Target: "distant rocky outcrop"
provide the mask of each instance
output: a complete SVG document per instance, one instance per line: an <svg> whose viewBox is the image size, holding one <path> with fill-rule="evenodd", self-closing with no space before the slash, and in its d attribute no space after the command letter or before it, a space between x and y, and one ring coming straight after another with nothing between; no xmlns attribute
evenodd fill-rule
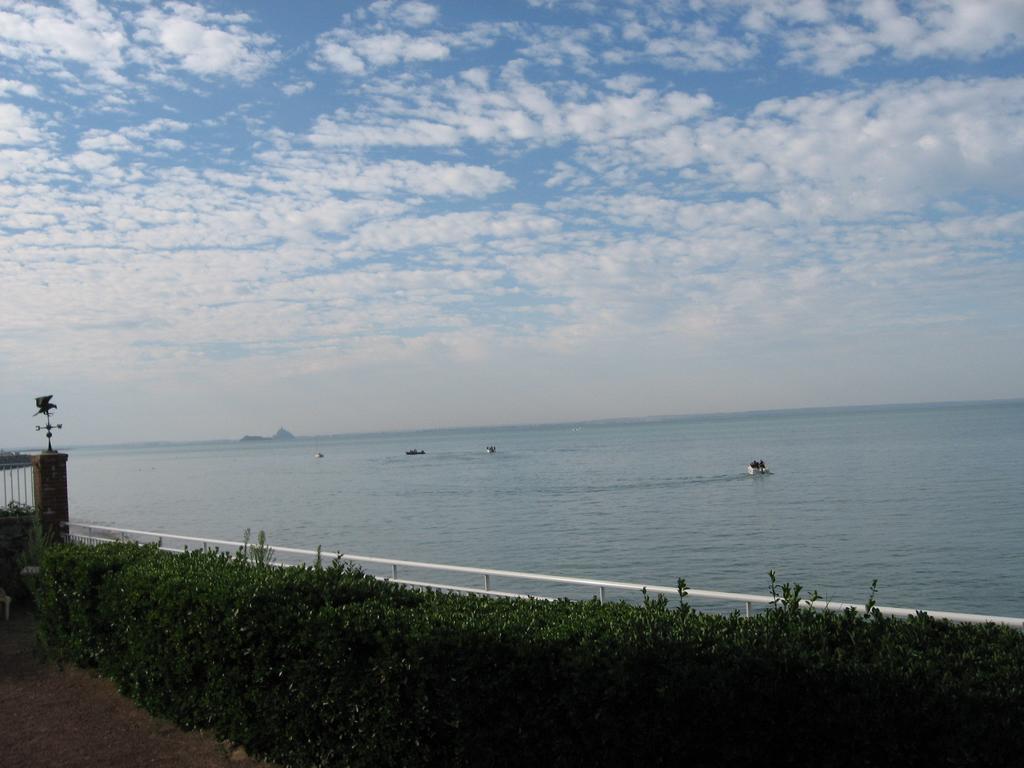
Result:
<svg viewBox="0 0 1024 768"><path fill-rule="evenodd" d="M241 441L252 441L275 440L294 440L296 437L282 426L273 436L269 437L254 435L246 435L241 438Z"/></svg>

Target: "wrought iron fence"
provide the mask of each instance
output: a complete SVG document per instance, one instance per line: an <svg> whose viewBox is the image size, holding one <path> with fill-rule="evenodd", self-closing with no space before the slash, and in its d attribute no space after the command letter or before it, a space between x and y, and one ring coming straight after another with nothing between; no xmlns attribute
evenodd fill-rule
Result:
<svg viewBox="0 0 1024 768"><path fill-rule="evenodd" d="M18 454L2 454L0 458L0 507L5 507L12 503L23 504L29 506L35 506L33 470L30 457Z"/></svg>
<svg viewBox="0 0 1024 768"><path fill-rule="evenodd" d="M360 564L372 576L418 588L506 597L541 599L557 599L569 596L558 591L559 586L581 589L603 602L617 595L678 595L678 587L662 586L475 567L418 562L356 554L294 548L270 545L275 560L272 564L284 567L336 559ZM156 544L165 551L181 552L187 549L215 549L232 552L250 543L71 522L68 526L68 539L89 544L111 541L131 541ZM746 616L777 601L769 596L687 588L685 598L699 610L716 610L727 604L733 611L742 607ZM1024 629L1024 618L939 611L926 611L931 617L965 623L993 623ZM818 610L866 610L866 606L818 599L800 601L809 607ZM888 616L911 617L921 609L875 606L874 610Z"/></svg>

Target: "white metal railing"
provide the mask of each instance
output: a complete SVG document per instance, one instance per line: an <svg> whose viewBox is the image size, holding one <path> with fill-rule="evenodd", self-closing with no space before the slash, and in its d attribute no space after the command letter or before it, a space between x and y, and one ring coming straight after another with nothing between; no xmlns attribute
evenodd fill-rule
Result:
<svg viewBox="0 0 1024 768"><path fill-rule="evenodd" d="M2 457L0 461L0 507L4 507L13 502L34 506L34 490L33 467L29 464L22 462L5 461L6 457Z"/></svg>
<svg viewBox="0 0 1024 768"><path fill-rule="evenodd" d="M286 566L312 562L316 558L344 561L391 569L389 575L374 577L413 587L505 597L553 600L562 596L495 590L492 585L492 579L577 586L586 588L603 603L609 591L653 595L679 595L679 588L636 583L571 577L496 569L429 563L337 552L329 552L269 545L275 556L284 555L296 562L279 562L274 565ZM161 550L181 553L192 543L203 549L228 547L236 549L246 546L245 542L205 538L71 522L68 526L68 540L84 543L96 543L124 540L142 543L156 543ZM907 618L923 611L933 618L965 623L993 623L1024 629L1024 618L879 606L874 606L882 615ZM744 606L746 616L750 617L753 605L772 605L776 600L771 596L687 588L686 599ZM404 570L437 572L482 578L482 585L453 584L399 577L399 567ZM804 599L802 603L814 609L840 611L852 608L862 613L866 610L864 605L834 602L823 599L812 601ZM167 541L178 542L178 546L168 546Z"/></svg>

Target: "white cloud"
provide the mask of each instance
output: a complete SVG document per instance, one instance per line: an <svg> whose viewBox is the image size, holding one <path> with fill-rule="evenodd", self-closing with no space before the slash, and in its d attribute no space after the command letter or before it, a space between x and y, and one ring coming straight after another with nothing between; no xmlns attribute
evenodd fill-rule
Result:
<svg viewBox="0 0 1024 768"><path fill-rule="evenodd" d="M318 52L318 59L337 70L350 75L362 75L366 70L366 66L363 60L349 47L330 41L324 41L320 46Z"/></svg>
<svg viewBox="0 0 1024 768"><path fill-rule="evenodd" d="M385 66L405 62L440 60L447 58L450 52L448 47L436 39L425 37L413 37L405 33L387 33L358 38L351 41L352 48L364 59L374 66Z"/></svg>
<svg viewBox="0 0 1024 768"><path fill-rule="evenodd" d="M90 131L80 140L79 145L82 150L109 152L137 151L137 145L131 142L124 134L105 131Z"/></svg>
<svg viewBox="0 0 1024 768"><path fill-rule="evenodd" d="M644 55L667 67L715 71L732 69L752 59L758 50L748 42L721 34L717 28L705 23L696 23L687 26L681 34L668 36L652 35L645 39Z"/></svg>
<svg viewBox="0 0 1024 768"><path fill-rule="evenodd" d="M49 183L54 178L59 178L69 165L64 161L53 158L47 150L36 147L29 149L13 149L0 146L0 182L16 183L20 186L11 186L5 192L11 196L24 185Z"/></svg>
<svg viewBox="0 0 1024 768"><path fill-rule="evenodd" d="M138 126L126 126L115 132L105 130L95 129L86 132L79 143L80 149L111 152L143 152L150 148L176 151L184 147L183 143L178 140L159 137L159 134L170 132L182 132L189 128L188 124L178 121L164 118L154 120Z"/></svg>
<svg viewBox="0 0 1024 768"><path fill-rule="evenodd" d="M410 0L406 2L396 2L396 0L375 0L367 6L369 11L382 21L392 21L405 26L416 27L423 27L432 24L438 20L440 12L436 6L421 0Z"/></svg>
<svg viewBox="0 0 1024 768"><path fill-rule="evenodd" d="M380 67L391 67L404 63L447 61L456 50L490 47L498 37L516 28L512 24L474 24L459 32L427 32L415 34L393 29L384 22L368 28L344 26L327 31L317 38L316 50L311 61L311 66L317 68L325 66L350 75L361 75ZM391 3L380 3L381 8L391 8Z"/></svg>
<svg viewBox="0 0 1024 768"><path fill-rule="evenodd" d="M652 90L645 89L631 96L612 95L587 103L572 103L564 106L565 124L570 132L586 143L597 144L612 138L650 134L692 119L708 110L712 104L711 98L705 95L693 95L675 92L661 95Z"/></svg>
<svg viewBox="0 0 1024 768"><path fill-rule="evenodd" d="M305 81L289 83L281 87L281 91L287 96L294 96L313 90L316 85L311 81Z"/></svg>
<svg viewBox="0 0 1024 768"><path fill-rule="evenodd" d="M762 0L758 2L750 2L750 0L740 0L739 4L744 10L742 22L745 27L761 33L770 32L779 19L793 23L814 24L824 24L830 19L829 4L826 0Z"/></svg>
<svg viewBox="0 0 1024 768"><path fill-rule="evenodd" d="M784 41L790 53L783 61L805 64L827 75L837 75L874 55L878 49L860 29L833 24L826 27L799 31L789 34Z"/></svg>
<svg viewBox="0 0 1024 768"><path fill-rule="evenodd" d="M579 71L589 71L597 61L597 57L590 50L591 41L600 46L601 40L592 29L580 29L547 28L529 37L527 45L520 50L520 56L548 67L559 67L568 62Z"/></svg>
<svg viewBox="0 0 1024 768"><path fill-rule="evenodd" d="M7 3L0 10L0 55L23 61L31 66L51 64L59 66L71 62L87 66L103 81L113 84L122 84L126 81L119 71L124 64L123 53L129 43L123 25L109 10L102 8L93 0L76 0L62 9L25 2Z"/></svg>
<svg viewBox="0 0 1024 768"><path fill-rule="evenodd" d="M432 197L441 196L483 197L512 188L515 183L513 177L492 168L461 163L454 164L439 162L427 163L405 160L388 160L381 162L370 162L348 154L344 149L335 154L321 144L314 152L289 151L264 153L260 157L260 175L227 174L207 170L206 175L212 178L214 174L224 183L241 188L256 185L279 194L302 194L312 196L344 192L375 198L407 195Z"/></svg>
<svg viewBox="0 0 1024 768"><path fill-rule="evenodd" d="M861 2L834 5L781 2L752 3L744 21L749 28L763 34L779 34L783 45L789 50L788 61L803 63L825 74L836 75L881 53L905 60L959 57L975 58L1012 51L1024 47L1024 6L1017 0L916 0L900 4L892 0L861 0Z"/></svg>
<svg viewBox="0 0 1024 768"><path fill-rule="evenodd" d="M710 96L672 91L661 94L650 88L632 92L586 93L587 99L564 99L556 89L550 91L525 79L521 64L506 66L498 83L492 88L484 72L462 73L461 79L429 83L417 80L404 85L390 84L380 109L365 109L358 115L341 112L333 118L320 117L309 138L316 145L360 147L375 146L454 146L470 141L482 144L518 142L533 144L556 144L573 141L604 149L610 148L609 141L658 138L663 131L697 120L714 106ZM394 97L408 95L402 102Z"/></svg>
<svg viewBox="0 0 1024 768"><path fill-rule="evenodd" d="M280 53L273 48L274 37L251 31L247 26L250 20L245 14L228 17L209 13L199 6L178 2L165 5L168 12L152 7L142 11L136 19L137 29L136 40L154 45L160 61L169 62L199 76L228 76L244 81L252 80L259 76L280 58Z"/></svg>
<svg viewBox="0 0 1024 768"><path fill-rule="evenodd" d="M102 171L112 165L116 161L109 154L89 150L78 153L71 158L73 163L80 168L92 172Z"/></svg>
<svg viewBox="0 0 1024 768"><path fill-rule="evenodd" d="M576 168L562 161L556 161L553 170L554 171L544 183L545 187L549 188L553 188L561 186L566 186L571 189L576 188L585 187L591 182L591 178Z"/></svg>
<svg viewBox="0 0 1024 768"><path fill-rule="evenodd" d="M154 149L167 152L180 152L186 148L186 144L182 140L167 138L159 138L153 140L151 145Z"/></svg>
<svg viewBox="0 0 1024 768"><path fill-rule="evenodd" d="M928 202L986 188L996 190L1024 172L1024 80L939 81L883 86L877 90L773 100L761 104L746 120L718 119L704 123L695 131L699 159L710 164L712 172L749 191L767 192L812 215L872 215L886 211L916 209ZM656 143L640 148L661 152Z"/></svg>
<svg viewBox="0 0 1024 768"><path fill-rule="evenodd" d="M910 59L926 56L957 56L978 57L991 53L1024 47L1024 6L1016 0L945 0L914 3L910 14L904 14L894 0L869 0L862 5L858 12L873 29L873 39L881 46L891 49L897 57Z"/></svg>
<svg viewBox="0 0 1024 768"><path fill-rule="evenodd" d="M449 146L457 144L459 140L458 132L450 126L439 123L422 120L396 121L385 118L376 123L367 123L343 122L321 117L315 125L309 138L314 145L363 147L375 146Z"/></svg>
<svg viewBox="0 0 1024 768"><path fill-rule="evenodd" d="M126 128L125 131L132 135L141 136L149 136L155 133L165 131L181 132L189 129L189 124L182 121L166 118L158 118L135 128Z"/></svg>
<svg viewBox="0 0 1024 768"><path fill-rule="evenodd" d="M561 226L555 218L541 215L525 207L501 214L491 214L482 212L456 213L369 223L359 229L346 245L346 249L356 253L379 251L384 252L427 246L450 245L468 250L474 248L477 241L482 239L518 237L555 232Z"/></svg>
<svg viewBox="0 0 1024 768"><path fill-rule="evenodd" d="M306 207L297 207L293 202L265 205L259 213L269 235L292 238L301 233L334 234L347 233L357 224L372 218L385 217L398 210L396 206L377 201L363 200L346 201L335 199L327 199Z"/></svg>
<svg viewBox="0 0 1024 768"><path fill-rule="evenodd" d="M490 72L484 67L471 68L460 73L460 77L466 81L471 83L481 90L486 90L489 85Z"/></svg>
<svg viewBox="0 0 1024 768"><path fill-rule="evenodd" d="M637 75L621 75L604 81L605 87L613 91L625 93L634 93L651 84L651 78Z"/></svg>
<svg viewBox="0 0 1024 768"><path fill-rule="evenodd" d="M438 163L427 164L405 161L393 161L365 169L363 177L385 186L402 188L413 194L432 196L446 196L453 195L473 197L482 197L514 187L514 180L506 174L487 167Z"/></svg>
<svg viewBox="0 0 1024 768"><path fill-rule="evenodd" d="M13 80L0 79L0 98L6 94L11 93L30 98L40 98L40 91L35 85Z"/></svg>
<svg viewBox="0 0 1024 768"><path fill-rule="evenodd" d="M413 27L423 27L434 23L440 16L439 9L434 5L418 0L413 0L398 5L393 12L393 17L402 24Z"/></svg>
<svg viewBox="0 0 1024 768"><path fill-rule="evenodd" d="M30 118L25 115L17 105L4 103L0 103L0 146L20 145L31 144L39 141L40 135Z"/></svg>
<svg viewBox="0 0 1024 768"><path fill-rule="evenodd" d="M10 229L40 229L58 224L59 221L57 217L51 214L43 213L34 213L18 211L9 216L4 216L2 208L0 210L0 225Z"/></svg>
<svg viewBox="0 0 1024 768"><path fill-rule="evenodd" d="M670 168L680 168L691 165L698 156L695 133L690 127L677 125L672 127L661 135L639 139L632 144L633 148L643 155L649 157L660 166Z"/></svg>
<svg viewBox="0 0 1024 768"><path fill-rule="evenodd" d="M403 32L392 32L361 37L345 34L333 39L331 35L323 36L319 42L316 60L346 74L363 75L369 67L391 66L403 62L439 60L448 57L449 49L444 45L429 38L414 38Z"/></svg>

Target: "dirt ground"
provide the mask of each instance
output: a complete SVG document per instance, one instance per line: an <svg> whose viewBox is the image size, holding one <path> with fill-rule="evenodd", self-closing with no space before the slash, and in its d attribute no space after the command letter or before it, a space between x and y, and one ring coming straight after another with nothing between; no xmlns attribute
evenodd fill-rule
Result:
<svg viewBox="0 0 1024 768"><path fill-rule="evenodd" d="M78 668L63 668L39 661L34 651L35 621L31 613L14 603L9 621L4 621L0 609L0 764L7 768L55 768L59 766L119 768L150 766L158 768L273 768L246 756L243 749L219 742L213 736L199 732L185 732L173 724L153 717L120 694L113 683Z"/></svg>

